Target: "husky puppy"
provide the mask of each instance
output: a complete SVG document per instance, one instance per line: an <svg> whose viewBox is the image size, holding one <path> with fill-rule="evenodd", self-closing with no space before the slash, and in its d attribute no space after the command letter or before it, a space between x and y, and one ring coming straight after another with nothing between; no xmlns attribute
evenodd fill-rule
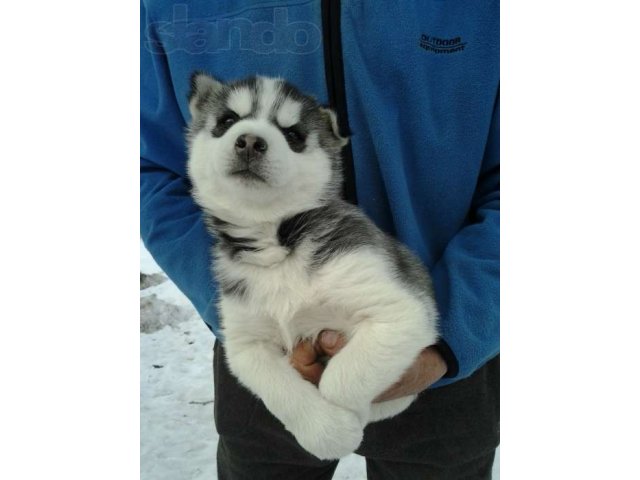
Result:
<svg viewBox="0 0 640 480"><path fill-rule="evenodd" d="M257 395L305 449L321 459L337 459L358 449L366 423L395 415L409 406L415 395L372 405L373 399L400 378L424 348L437 342L437 312L428 275L417 258L410 251L377 228L359 209L341 200L341 148L348 142L339 132L335 114L281 79L254 77L226 85L203 72L193 74L189 105L192 118L188 131L188 170L195 200L203 209L208 228L216 238L213 270L220 288L219 310L229 368L244 386ZM302 378L289 362L289 354L299 340L316 338L323 329L340 330L348 340L347 346L330 360L317 387Z"/></svg>

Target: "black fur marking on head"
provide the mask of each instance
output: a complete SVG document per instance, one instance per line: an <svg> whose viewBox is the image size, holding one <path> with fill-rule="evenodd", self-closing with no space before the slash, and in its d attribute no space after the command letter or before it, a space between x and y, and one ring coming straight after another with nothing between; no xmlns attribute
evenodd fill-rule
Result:
<svg viewBox="0 0 640 480"><path fill-rule="evenodd" d="M284 136L291 150L297 153L300 153L305 150L306 146L306 141L307 135L300 126L296 125L286 128L279 127Z"/></svg>
<svg viewBox="0 0 640 480"><path fill-rule="evenodd" d="M334 157L338 157L346 139L335 132L331 117L328 112L329 108L325 107L318 103L316 99L311 96L306 95L293 85L284 81L280 86L277 99L273 106L272 110L273 116L270 120L280 128L275 117L279 109L286 100L289 99L300 104L300 118L298 123L295 127L301 130L305 137L313 131L317 132L320 146L327 151ZM294 149L292 146L292 150L299 151Z"/></svg>
<svg viewBox="0 0 640 480"><path fill-rule="evenodd" d="M283 81L279 86L278 94L271 111L271 122L280 129L292 151L300 153L306 149L306 140L310 132L309 127L313 129L319 126L317 119L319 108L319 104L311 97L302 93L294 86ZM278 124L277 119L277 113L287 99L295 102L300 105L300 117L299 122L295 125L284 127Z"/></svg>
<svg viewBox="0 0 640 480"><path fill-rule="evenodd" d="M247 89L251 94L253 99L257 102L259 86L258 80L256 76L252 76L234 82L228 85L230 88L239 90L242 89ZM252 109L257 110L257 103L255 108Z"/></svg>
<svg viewBox="0 0 640 480"><path fill-rule="evenodd" d="M279 102L275 105L276 111L287 98L300 103L302 107L302 111L306 109L315 109L320 105L313 98L308 95L303 94L298 88L291 84L286 82L282 82L280 89Z"/></svg>
<svg viewBox="0 0 640 480"><path fill-rule="evenodd" d="M212 136L218 138L222 136L229 129L233 126L233 124L239 120L238 115L230 110L224 110L219 116L216 120L216 125L211 132Z"/></svg>
<svg viewBox="0 0 640 480"><path fill-rule="evenodd" d="M247 118L254 117L258 109L258 103L261 91L261 87L256 76L252 76L229 84L229 94L234 91L243 90L247 90L251 98L252 104L250 113L242 118ZM225 103L228 98L228 96L226 96Z"/></svg>

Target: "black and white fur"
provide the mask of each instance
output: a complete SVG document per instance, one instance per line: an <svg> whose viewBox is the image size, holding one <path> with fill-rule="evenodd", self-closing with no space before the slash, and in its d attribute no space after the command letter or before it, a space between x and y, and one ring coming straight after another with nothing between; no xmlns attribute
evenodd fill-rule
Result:
<svg viewBox="0 0 640 480"><path fill-rule="evenodd" d="M334 459L349 454L359 446L366 423L401 413L416 397L412 396L372 405L372 400L396 381L413 362L421 350L437 341L437 313L429 278L419 260L403 246L379 230L360 210L338 198L341 184L340 150L348 141L339 134L335 114L281 79L255 77L226 85L204 73L193 74L190 98L191 122L188 133L189 156L188 169L196 202L203 208L207 225L217 239L214 249L214 272L220 286L219 309L229 367L243 385L260 397L266 406L309 452L322 459ZM300 339L315 339L323 329L341 330L348 339L347 346L329 361L318 387L303 379L289 363L289 353ZM246 139L256 140L249 148Z"/></svg>

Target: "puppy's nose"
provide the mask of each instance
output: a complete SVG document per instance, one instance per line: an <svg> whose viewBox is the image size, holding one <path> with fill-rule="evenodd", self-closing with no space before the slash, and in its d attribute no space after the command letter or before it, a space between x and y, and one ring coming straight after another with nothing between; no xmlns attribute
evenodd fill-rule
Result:
<svg viewBox="0 0 640 480"><path fill-rule="evenodd" d="M267 150L268 146L266 142L263 138L254 135L248 134L244 134L239 136L236 140L235 145L235 149L237 153L245 153L250 156L264 154Z"/></svg>

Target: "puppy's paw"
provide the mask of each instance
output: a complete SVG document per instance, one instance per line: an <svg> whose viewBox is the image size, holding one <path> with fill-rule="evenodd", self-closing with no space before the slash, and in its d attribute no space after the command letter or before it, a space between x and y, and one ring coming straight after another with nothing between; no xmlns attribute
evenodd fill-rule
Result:
<svg viewBox="0 0 640 480"><path fill-rule="evenodd" d="M327 367L321 378L320 382L318 386L321 396L329 402L349 410L357 412L362 422L365 423L367 419L362 417L366 413L367 417L371 399L366 398L363 393L358 391L356 385L352 382L347 383L343 381L341 376L334 370Z"/></svg>
<svg viewBox="0 0 640 480"><path fill-rule="evenodd" d="M325 460L338 459L354 452L361 443L363 435L363 425L356 414L350 411L324 401L305 418L299 418L293 424L285 425L292 433L303 448L320 459Z"/></svg>
<svg viewBox="0 0 640 480"><path fill-rule="evenodd" d="M372 403L370 410L370 416L369 421L373 422L392 417L405 410L417 397L417 395L411 395L379 403Z"/></svg>

